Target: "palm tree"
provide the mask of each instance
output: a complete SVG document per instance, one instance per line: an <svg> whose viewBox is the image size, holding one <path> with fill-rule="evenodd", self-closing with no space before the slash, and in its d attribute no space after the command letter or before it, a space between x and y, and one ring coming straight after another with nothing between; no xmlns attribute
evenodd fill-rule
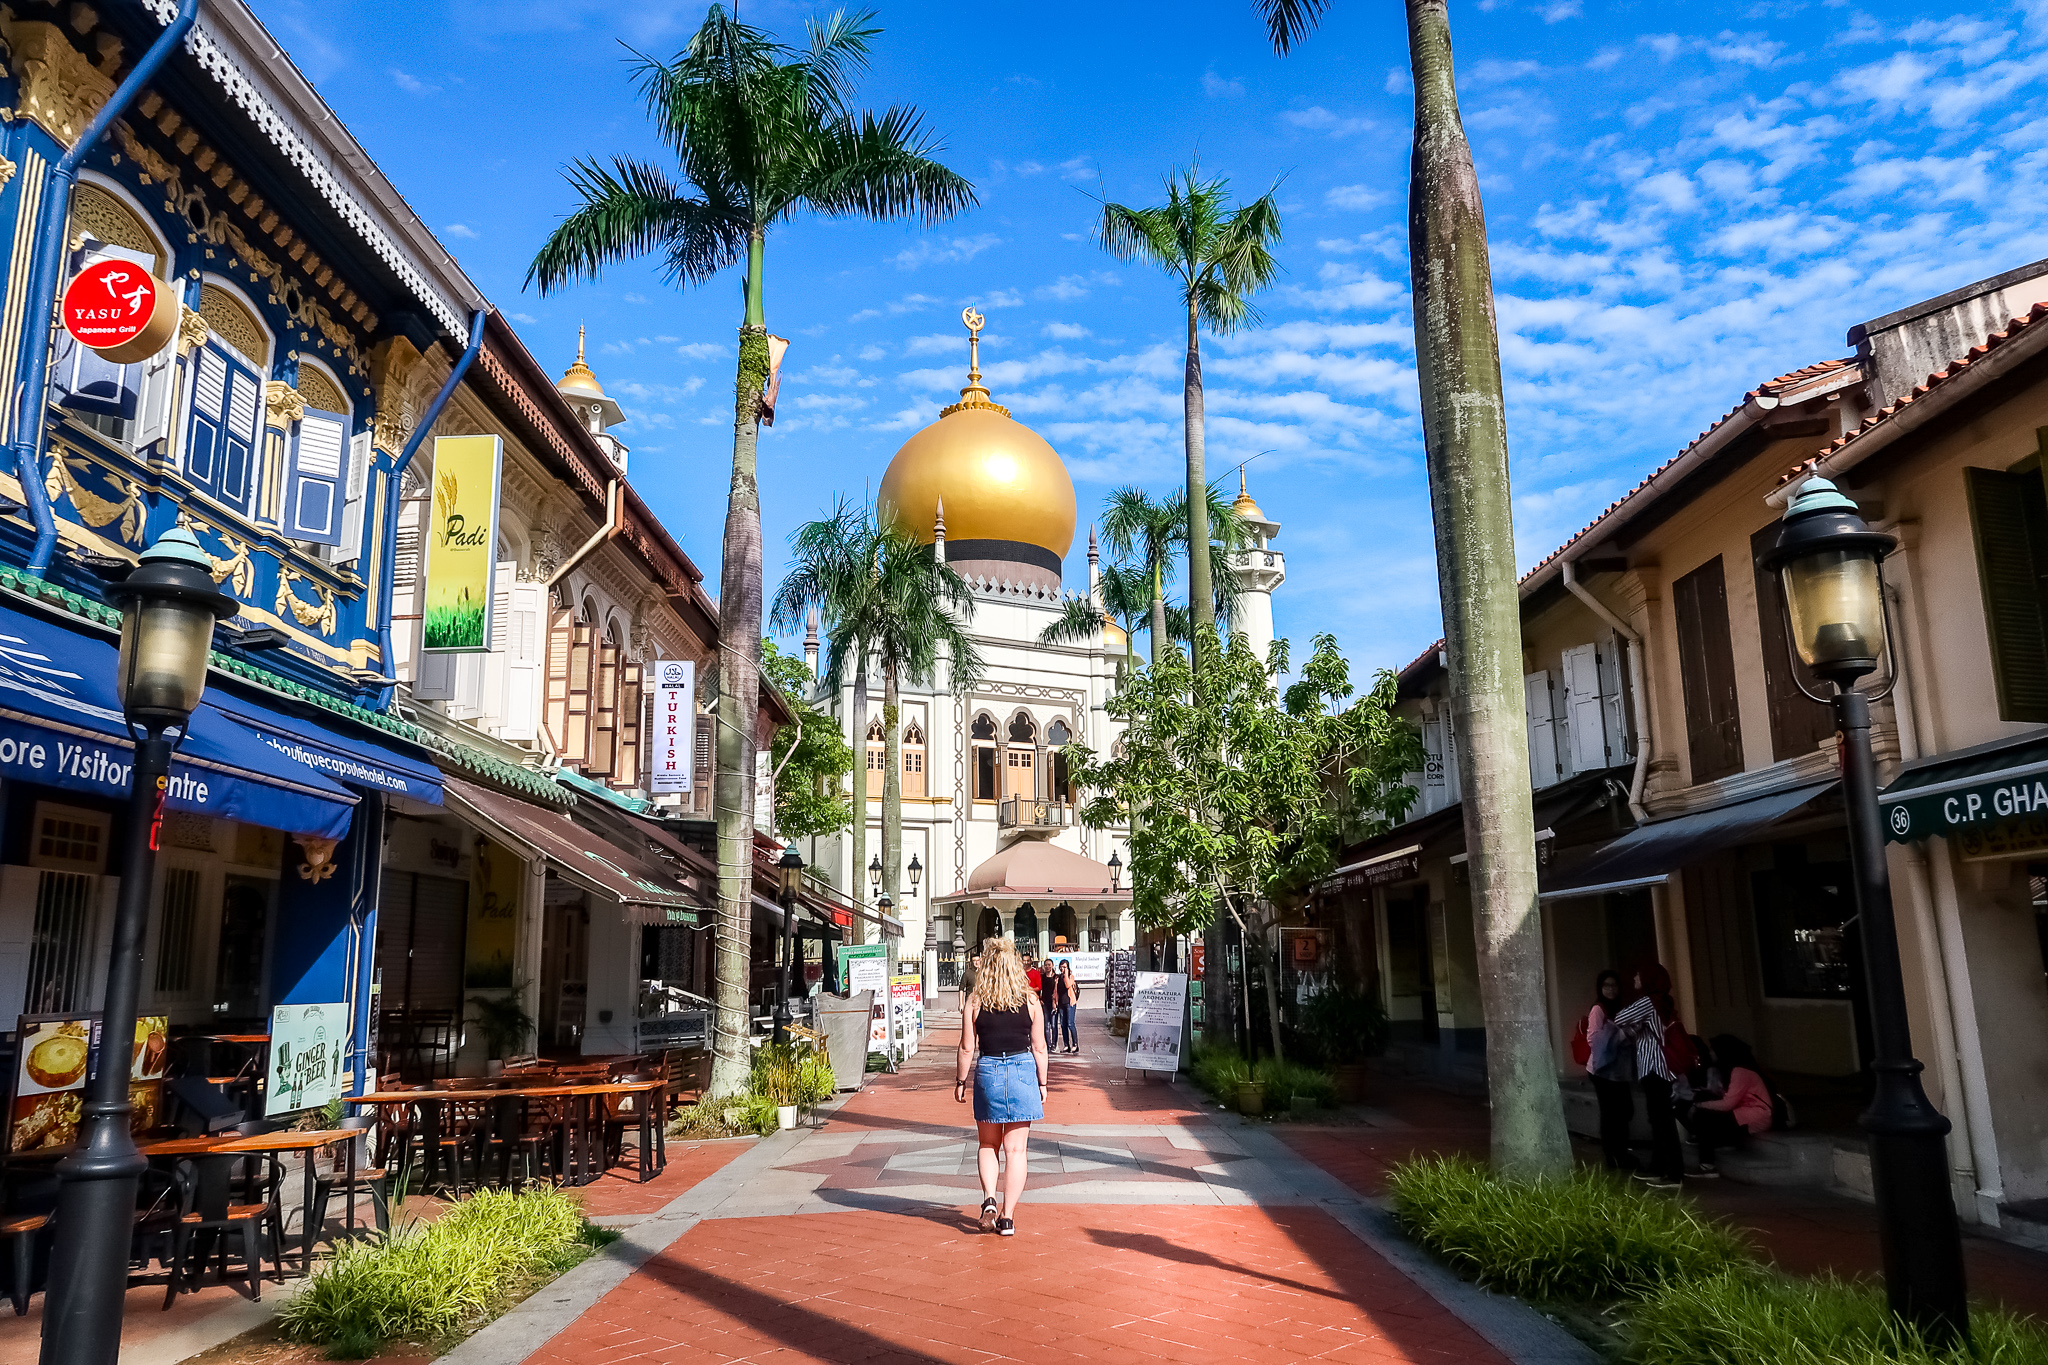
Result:
<svg viewBox="0 0 2048 1365"><path fill-rule="evenodd" d="M1165 584L1171 573L1175 546L1185 543L1188 523L1183 495L1177 494L1156 502L1141 489L1127 486L1113 490L1105 500L1102 520L1103 540L1112 552L1120 556L1134 556L1147 579L1150 662L1156 667L1160 650L1169 646Z"/></svg>
<svg viewBox="0 0 2048 1365"><path fill-rule="evenodd" d="M1098 638L1105 621L1114 621L1125 633L1125 658L1119 665L1120 674L1136 666L1132 636L1149 617L1151 602L1151 574L1138 566L1113 561L1100 567L1094 598L1076 594L1065 599L1061 613L1039 633L1038 643L1049 645L1087 642Z"/></svg>
<svg viewBox="0 0 2048 1365"><path fill-rule="evenodd" d="M772 620L787 630L812 606L819 608L828 645L823 671L836 686L851 656L856 662L856 725L865 733L866 656L878 656L884 680L883 893L896 902L901 878L901 684L930 685L944 665L955 690L971 685L984 670L980 651L965 626L975 607L966 580L914 536L842 501L827 518L804 525L792 537L794 566L777 592ZM865 786L860 789L853 875L858 880L865 848Z"/></svg>
<svg viewBox="0 0 2048 1365"><path fill-rule="evenodd" d="M1279 268L1270 248L1280 240L1281 224L1274 190L1246 205L1230 207L1226 179L1201 180L1197 163L1166 177L1166 203L1141 209L1105 202L1097 233L1102 247L1122 259L1150 261L1175 277L1186 316L1186 359L1184 389L1186 539L1190 552L1190 598L1197 626L1214 626L1213 580L1210 562L1202 380L1199 334L1204 325L1220 336L1257 323L1261 319L1247 297L1271 282Z"/></svg>
<svg viewBox="0 0 2048 1365"><path fill-rule="evenodd" d="M1527 729L1502 382L1481 194L1456 95L1446 0L1405 0L1416 106L1409 211L1412 289L1426 458L1431 486L1454 720L1464 741L1458 747L1486 1023L1493 1162L1505 1175L1534 1176L1566 1172L1572 1160L1546 1022L1546 992L1527 752ZM1318 25L1329 0L1253 0L1266 20L1274 49L1283 54Z"/></svg>
<svg viewBox="0 0 2048 1365"><path fill-rule="evenodd" d="M581 204L547 237L528 273L544 294L579 279L595 279L606 265L654 253L674 280L700 285L744 258L744 307L735 390L733 459L721 565L715 799L718 823L720 906L714 976L719 1022L711 1090L717 1096L744 1089L749 1065L744 1027L751 904L755 713L758 705L762 559L755 458L761 397L770 369L764 306L765 247L769 229L803 211L884 219L915 217L932 224L976 203L971 184L932 158L939 147L912 108L854 112L848 107L853 79L865 68L875 28L870 11L812 23L808 51L787 48L713 4L688 46L670 62L637 54L632 66L650 118L679 163L681 181L648 161L620 156L607 165L580 159L566 175Z"/></svg>

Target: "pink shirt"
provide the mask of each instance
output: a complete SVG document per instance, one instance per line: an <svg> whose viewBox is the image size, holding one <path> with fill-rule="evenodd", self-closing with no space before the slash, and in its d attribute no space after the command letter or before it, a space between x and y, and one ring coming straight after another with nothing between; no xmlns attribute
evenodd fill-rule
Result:
<svg viewBox="0 0 2048 1365"><path fill-rule="evenodd" d="M1698 1102L1696 1107L1729 1112L1752 1134L1764 1133L1772 1127L1773 1109L1768 1090L1759 1074L1747 1068L1732 1068L1725 1095L1719 1099Z"/></svg>

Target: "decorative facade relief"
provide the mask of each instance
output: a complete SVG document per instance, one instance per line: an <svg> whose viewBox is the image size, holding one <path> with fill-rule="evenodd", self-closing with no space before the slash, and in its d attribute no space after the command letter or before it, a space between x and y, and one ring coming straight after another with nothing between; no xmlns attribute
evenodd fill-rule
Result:
<svg viewBox="0 0 2048 1365"><path fill-rule="evenodd" d="M67 147L73 144L116 88L115 81L74 48L56 24L16 19L7 9L0 9L0 39L7 47L12 71L18 76L20 103L15 113L31 119Z"/></svg>
<svg viewBox="0 0 2048 1365"><path fill-rule="evenodd" d="M89 476L95 467L85 460L60 449L55 453L45 485L47 497L54 504L62 497L68 497L84 525L101 531L110 527L122 542L140 547L143 543L144 502L141 486L132 480L113 475L108 476L114 490L124 495L116 500L99 494L81 482L81 476Z"/></svg>
<svg viewBox="0 0 2048 1365"><path fill-rule="evenodd" d="M265 398L267 425L287 432L304 418L306 404L300 393L292 386L281 381L272 380L265 384Z"/></svg>
<svg viewBox="0 0 2048 1365"><path fill-rule="evenodd" d="M304 627L317 627L323 636L333 636L337 627L337 609L333 591L325 585L280 563L278 589L274 610L281 615L288 612L293 620ZM305 603L293 592L293 583L302 581L308 583L315 590L318 600L312 604Z"/></svg>

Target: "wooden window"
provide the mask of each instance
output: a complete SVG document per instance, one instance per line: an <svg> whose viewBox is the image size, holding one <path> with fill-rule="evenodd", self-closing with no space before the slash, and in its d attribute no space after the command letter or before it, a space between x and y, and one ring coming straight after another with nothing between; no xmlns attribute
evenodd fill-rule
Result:
<svg viewBox="0 0 2048 1365"><path fill-rule="evenodd" d="M694 740L693 809L709 808L714 772L713 758L715 717L701 714L695 718Z"/></svg>
<svg viewBox="0 0 2048 1365"><path fill-rule="evenodd" d="M998 736L998 728L994 718L985 712L976 717L971 730L974 745L974 782L973 799L980 801L994 801L998 799L998 760L994 742Z"/></svg>
<svg viewBox="0 0 2048 1365"><path fill-rule="evenodd" d="M1782 523L1774 520L1754 533L1751 540L1764 676L1771 728L1773 759L1778 762L1812 752L1835 734L1831 707L1814 701L1800 689L1800 683L1823 696L1828 688L1800 665L1790 650L1781 576L1763 566L1763 556L1776 545Z"/></svg>
<svg viewBox="0 0 2048 1365"><path fill-rule="evenodd" d="M1036 798L1036 763L1037 755L1034 749L1011 747L1006 751L1004 796Z"/></svg>
<svg viewBox="0 0 2048 1365"><path fill-rule="evenodd" d="M926 771L926 742L924 732L914 721L904 732L902 743L902 795L907 798L925 798L928 794Z"/></svg>
<svg viewBox="0 0 2048 1365"><path fill-rule="evenodd" d="M591 747L585 770L591 777L609 777L614 773L617 757L619 689L618 684L619 653L615 631L608 627L594 651L595 667L591 692Z"/></svg>
<svg viewBox="0 0 2048 1365"><path fill-rule="evenodd" d="M1975 538L1982 596L2000 719L2015 722L2048 722L2048 596L2048 500L2039 463L2030 461L2031 466L2009 471L1968 468L1964 471Z"/></svg>
<svg viewBox="0 0 2048 1365"><path fill-rule="evenodd" d="M546 700L544 720L550 741L564 762L580 766L588 756L590 735L589 718L592 655L589 626L575 618L573 608L552 603L546 671Z"/></svg>
<svg viewBox="0 0 2048 1365"><path fill-rule="evenodd" d="M866 794L869 798L880 798L883 794L883 787L886 764L885 735L881 720L871 721L866 733L864 746Z"/></svg>
<svg viewBox="0 0 2048 1365"><path fill-rule="evenodd" d="M625 788L642 787L644 703L642 688L642 668L622 661L619 667L618 761L612 776L613 786Z"/></svg>
<svg viewBox="0 0 2048 1365"><path fill-rule="evenodd" d="M1675 582L1674 601L1692 783L1710 782L1742 770L1743 760L1734 666L1722 559L1718 556Z"/></svg>

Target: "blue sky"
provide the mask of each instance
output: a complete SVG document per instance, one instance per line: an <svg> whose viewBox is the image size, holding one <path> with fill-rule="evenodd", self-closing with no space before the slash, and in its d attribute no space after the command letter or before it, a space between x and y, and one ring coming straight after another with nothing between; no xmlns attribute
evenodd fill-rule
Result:
<svg viewBox="0 0 2048 1365"><path fill-rule="evenodd" d="M766 277L770 329L791 338L781 419L760 445L769 589L789 530L843 494L868 495L897 447L964 383L963 303L986 311L985 368L996 398L1053 441L1075 476L1084 522L1114 484L1168 488L1181 476L1181 354L1176 310L1163 275L1107 257L1091 241L1094 198L1151 203L1163 173L1195 156L1249 199L1278 182L1285 226L1282 281L1259 299L1268 325L1207 346L1211 477L1243 458L1290 566L1274 610L1281 635L1334 631L1359 669L1399 665L1438 636L1440 617L1416 404L1405 231L1410 100L1400 5L1341 0L1321 33L1284 61L1267 52L1248 2L1177 4L887 5L864 103L918 105L981 205L941 227L806 220L771 239ZM1603 0L1484 0L1452 8L1462 97L1487 203L1508 396L1519 558L1531 564L1770 376L1845 352L1851 324L2048 254L2048 6L1607 3ZM728 464L738 275L683 292L637 264L547 300L521 286L533 250L572 203L560 167L579 154L659 154L626 79L621 42L670 54L702 18L702 5L541 0L254 0L259 14L550 370L568 365L579 321L591 327L593 368L629 412L634 481L716 586ZM744 18L797 40L810 9L774 0L745 6ZM1068 560L1068 585L1085 583L1084 532Z"/></svg>

